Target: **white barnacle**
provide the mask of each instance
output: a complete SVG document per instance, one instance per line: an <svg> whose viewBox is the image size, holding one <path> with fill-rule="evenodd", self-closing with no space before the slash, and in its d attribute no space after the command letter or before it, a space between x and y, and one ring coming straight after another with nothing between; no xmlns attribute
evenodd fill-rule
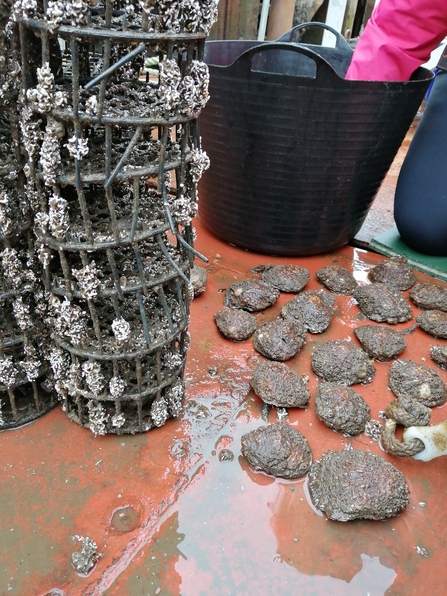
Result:
<svg viewBox="0 0 447 596"><path fill-rule="evenodd" d="M106 424L110 416L106 412L105 408L99 403L92 400L87 402L87 406L89 414L89 422L88 426L95 436L100 435L106 435Z"/></svg>
<svg viewBox="0 0 447 596"><path fill-rule="evenodd" d="M28 381L31 382L35 381L39 377L40 373L41 362L36 359L29 359L19 363L19 365L24 371Z"/></svg>
<svg viewBox="0 0 447 596"><path fill-rule="evenodd" d="M64 19L65 13L65 2L58 0L49 0L48 3L46 13L46 20L49 27L52 32L59 27L62 23Z"/></svg>
<svg viewBox="0 0 447 596"><path fill-rule="evenodd" d="M85 24L87 20L87 16L89 5L85 0L67 0L65 5L65 9L67 17L70 21L72 26L77 27L81 26Z"/></svg>
<svg viewBox="0 0 447 596"><path fill-rule="evenodd" d="M54 237L61 239L65 238L69 225L68 202L57 194L53 193L48 202L49 207L48 218L48 225Z"/></svg>
<svg viewBox="0 0 447 596"><path fill-rule="evenodd" d="M66 377L69 371L70 365L70 359L68 353L64 351L58 347L54 347L51 351L49 357L49 362L55 378L57 380Z"/></svg>
<svg viewBox="0 0 447 596"><path fill-rule="evenodd" d="M49 265L53 257L53 255L50 249L46 247L42 244L36 248L36 250L38 258L44 269L46 269Z"/></svg>
<svg viewBox="0 0 447 596"><path fill-rule="evenodd" d="M160 72L159 77L159 87L157 93L159 99L161 103L162 110L168 112L176 108L180 97L178 88L181 80L181 72L176 60L171 59L160 62L159 67Z"/></svg>
<svg viewBox="0 0 447 596"><path fill-rule="evenodd" d="M45 63L42 67L37 69L37 75L38 83L35 88L28 89L27 94L27 98L33 111L41 113L48 113L52 109L54 100L54 76L50 70L49 63Z"/></svg>
<svg viewBox="0 0 447 596"><path fill-rule="evenodd" d="M194 81L195 87L195 96L194 100L195 102L194 111L199 112L206 104L209 99L209 70L208 65L204 62L195 60L191 62L188 73Z"/></svg>
<svg viewBox="0 0 447 596"><path fill-rule="evenodd" d="M86 315L79 306L71 304L69 300L65 297L64 301L60 301L55 295L51 295L49 305L52 312L52 326L55 332L60 335L69 338L74 345L82 344L87 334L87 328L85 319Z"/></svg>
<svg viewBox="0 0 447 596"><path fill-rule="evenodd" d="M16 0L12 8L12 16L14 21L21 19L28 19L37 8L37 0Z"/></svg>
<svg viewBox="0 0 447 596"><path fill-rule="evenodd" d="M23 145L30 159L37 155L42 137L42 132L40 128L41 121L32 119L33 114L31 110L27 105L22 110L21 114L20 125Z"/></svg>
<svg viewBox="0 0 447 596"><path fill-rule="evenodd" d="M117 399L122 396L126 387L126 383L124 379L119 376L115 376L111 378L109 384L109 388L110 394L112 398Z"/></svg>
<svg viewBox="0 0 447 596"><path fill-rule="evenodd" d="M30 314L30 306L24 302L22 296L17 296L12 305L14 316L19 327L23 331L24 331L33 327L33 321Z"/></svg>
<svg viewBox="0 0 447 596"><path fill-rule="evenodd" d="M182 380L178 379L177 380L166 393L166 398L169 412L171 416L176 417L180 414L184 392L184 384Z"/></svg>
<svg viewBox="0 0 447 596"><path fill-rule="evenodd" d="M168 406L167 402L163 396L159 396L153 401L151 406L150 413L151 418L155 426L159 427L164 425L166 421L169 417Z"/></svg>
<svg viewBox="0 0 447 596"><path fill-rule="evenodd" d="M9 216L9 202L8 197L5 191L0 193L0 236L6 236L11 233L12 227L12 222Z"/></svg>
<svg viewBox="0 0 447 596"><path fill-rule="evenodd" d="M117 428L121 428L125 423L125 418L123 414L121 412L120 414L116 414L111 418L112 426Z"/></svg>
<svg viewBox="0 0 447 596"><path fill-rule="evenodd" d="M82 363L82 375L86 382L91 392L96 396L100 394L103 389L105 385L105 379L101 371L101 366L98 362L91 360Z"/></svg>
<svg viewBox="0 0 447 596"><path fill-rule="evenodd" d="M210 165L210 161L208 156L204 150L195 149L191 152L190 173L193 182L197 184L201 177L204 171L208 169Z"/></svg>
<svg viewBox="0 0 447 596"><path fill-rule="evenodd" d="M49 222L49 217L47 213L42 212L39 212L35 213L34 218L35 227L40 230L44 233L47 231Z"/></svg>
<svg viewBox="0 0 447 596"><path fill-rule="evenodd" d="M89 97L85 104L85 110L87 115L93 116L97 114L98 110L98 104L97 97L98 96L94 95L90 97Z"/></svg>
<svg viewBox="0 0 447 596"><path fill-rule="evenodd" d="M13 362L12 356L4 356L0 358L0 384L1 384L8 388L14 386L17 381L18 372Z"/></svg>
<svg viewBox="0 0 447 596"><path fill-rule="evenodd" d="M6 247L0 254L2 260L3 274L7 279L13 288L18 288L22 285L23 281L23 269L21 261L19 260L17 251L15 249Z"/></svg>
<svg viewBox="0 0 447 596"><path fill-rule="evenodd" d="M115 338L118 344L122 346L129 340L131 333L131 327L129 323L124 318L120 318L114 320L111 325Z"/></svg>
<svg viewBox="0 0 447 596"><path fill-rule="evenodd" d="M99 277L102 276L102 272L96 266L95 260L78 270L72 268L72 273L77 280L81 291L83 295L86 299L95 299L98 294L98 289L101 284Z"/></svg>
<svg viewBox="0 0 447 596"><path fill-rule="evenodd" d="M86 139L79 138L73 135L64 146L67 147L70 154L74 159L78 160L82 160L89 152L88 144L88 140Z"/></svg>
<svg viewBox="0 0 447 596"><path fill-rule="evenodd" d="M58 130L53 121L49 121L46 127L40 152L40 165L41 165L44 182L47 186L52 186L56 184L56 178L59 166L61 162L60 147L58 136Z"/></svg>

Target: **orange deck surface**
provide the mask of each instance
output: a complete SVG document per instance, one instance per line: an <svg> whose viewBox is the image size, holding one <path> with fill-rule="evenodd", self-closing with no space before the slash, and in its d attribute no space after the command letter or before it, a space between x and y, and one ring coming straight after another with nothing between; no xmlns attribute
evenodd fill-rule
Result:
<svg viewBox="0 0 447 596"><path fill-rule="evenodd" d="M447 524L445 511L447 458L439 458L427 463L390 456L365 434L351 440L330 430L316 418L313 400L307 410L289 410L289 422L307 436L315 460L329 449L343 449L350 440L354 448L380 453L404 473L411 491L411 502L402 515L384 522L362 521L344 523L328 521L309 504L306 478L295 481L278 480L250 470L240 453L240 436L264 423L261 418L262 403L249 388L251 373L260 358L249 339L238 344L221 338L212 317L223 305L223 290L235 281L255 276L248 271L258 264L296 263L309 269L312 277L306 289L320 288L314 272L323 266L337 263L352 271L359 281L366 281L367 271L385 257L350 247L322 256L290 259L266 257L239 250L212 237L198 222L197 249L209 257L207 291L192 302L190 331L193 338L186 369L187 392L182 416L142 435L94 437L90 431L76 425L58 408L24 428L0 433L1 473L0 512L0 594L15 596L178 596L272 596L281 595L399 596L444 594L447 584L446 546ZM301 353L287 363L300 374L309 374L312 397L317 383L310 369L311 349L329 339L355 339L353 328L370 322L360 316L353 298L336 296L336 315L328 330L320 335L310 335ZM374 363L377 371L372 384L354 387L369 403L374 420L394 396L387 387L389 363ZM80 545L71 539L75 534L92 538L103 555L87 578L78 576L71 564L71 555ZM407 338L408 347L401 357L432 365L447 383L447 373L437 368L429 359L430 346L443 343L417 329ZM276 319L281 305L294 296L283 293L276 305L257 315L260 321ZM433 408L432 424L447 419L447 408ZM224 448L232 451L235 459L220 461L219 453ZM414 324L414 320L393 327L404 330ZM415 272L419 281L431 280L425 274ZM416 547L425 548L428 556L420 555ZM275 421L276 411L272 409L269 420Z"/></svg>

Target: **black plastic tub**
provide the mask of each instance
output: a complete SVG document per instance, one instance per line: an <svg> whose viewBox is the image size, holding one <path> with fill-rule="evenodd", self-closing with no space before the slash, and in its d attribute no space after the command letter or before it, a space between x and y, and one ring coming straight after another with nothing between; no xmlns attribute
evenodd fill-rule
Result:
<svg viewBox="0 0 447 596"><path fill-rule="evenodd" d="M217 236L239 247L266 254L290 256L312 255L335 249L349 242L357 233L421 103L434 74L420 67L409 82L348 81L343 78L351 59L352 50L340 35L336 48L309 46L282 41L260 44L254 41L212 41L206 43L205 58L210 70L210 99L201 116L202 144L211 161L211 168L203 175L199 189L199 215L204 224ZM283 39L292 38L290 31Z"/></svg>

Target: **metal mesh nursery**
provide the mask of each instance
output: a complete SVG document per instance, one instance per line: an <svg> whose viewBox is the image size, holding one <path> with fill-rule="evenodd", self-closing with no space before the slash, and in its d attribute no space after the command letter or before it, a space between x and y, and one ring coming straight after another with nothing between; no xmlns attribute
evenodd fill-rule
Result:
<svg viewBox="0 0 447 596"><path fill-rule="evenodd" d="M57 392L69 417L97 434L139 432L163 425L169 417L178 415L184 393L183 372L189 341L188 328L191 293L188 274L194 256L192 218L196 214L197 183L209 160L200 148L197 119L208 98L208 69L202 61L204 41L217 12L215 1L143 2L136 4L124 1L86 2L82 0L40 3L33 0L18 0L13 7L20 30L24 105L21 118L27 155L27 193L32 199L40 261L43 267L48 307L47 321L54 342L49 355ZM155 73L145 72L144 63L149 56L156 65Z"/></svg>
<svg viewBox="0 0 447 596"><path fill-rule="evenodd" d="M42 320L42 310L45 306L42 287L36 274L40 267L36 258L32 228L32 214L24 191L18 110L18 91L20 83L20 54L14 25L10 21L10 4L3 2L0 7L0 430L16 427L36 419L57 404L57 398L48 381L45 363L40 346L45 333Z"/></svg>

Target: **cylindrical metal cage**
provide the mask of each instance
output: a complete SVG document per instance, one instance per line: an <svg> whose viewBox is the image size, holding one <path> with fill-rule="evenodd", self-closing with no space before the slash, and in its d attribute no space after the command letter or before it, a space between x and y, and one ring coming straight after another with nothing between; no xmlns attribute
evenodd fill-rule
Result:
<svg viewBox="0 0 447 596"><path fill-rule="evenodd" d="M216 14L216 2L179 3L107 1L95 3L77 2L22 3L15 16L20 28L23 98L22 129L27 158L27 193L32 202L39 257L42 264L48 311L45 321L52 334L53 345L48 356L63 407L71 418L96 434L140 432L163 424L171 416L178 416L184 392L183 373L188 345L189 306L192 295L188 276L194 253L191 220L197 209L197 183L209 160L200 148L197 119L208 98L208 70L202 61L204 40ZM144 68L150 57L155 70Z"/></svg>
<svg viewBox="0 0 447 596"><path fill-rule="evenodd" d="M0 9L0 128L0 430L14 428L34 420L52 408L57 404L57 397L48 378L48 367L41 348L45 334L42 316L46 308L43 290L39 277L39 266L35 251L35 239L32 230L32 214L24 188L23 159L20 146L19 115L18 109L20 78L20 60L18 37L14 33L14 26L9 23L10 5L5 1Z"/></svg>

